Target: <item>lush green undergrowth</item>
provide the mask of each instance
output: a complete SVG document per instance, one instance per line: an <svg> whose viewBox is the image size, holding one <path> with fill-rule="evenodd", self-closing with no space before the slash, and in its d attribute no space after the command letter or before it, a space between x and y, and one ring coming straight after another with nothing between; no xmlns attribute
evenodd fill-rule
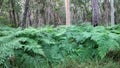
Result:
<svg viewBox="0 0 120 68"><path fill-rule="evenodd" d="M22 28L13 29L15 28L4 27L0 27L0 68L85 68L86 64L88 64L88 68L93 68L93 67L97 68L97 66L99 66L98 68L103 68L100 66L104 66L106 63L108 67L112 64L118 68L120 67L119 64L115 63L113 62L119 62L120 54L120 26L118 25L113 28L109 27L106 28L102 26L94 27L88 24L83 24L85 25L76 26L64 27L66 26L61 26L54 28L50 27L38 28L37 29L33 28L28 28L24 30L20 29ZM112 59L112 61L107 64L106 62L102 62L100 65L100 61L107 58ZM95 61L93 60L98 60L98 65L94 63L94 62L89 63L89 61ZM83 63L88 62L85 64Z"/></svg>

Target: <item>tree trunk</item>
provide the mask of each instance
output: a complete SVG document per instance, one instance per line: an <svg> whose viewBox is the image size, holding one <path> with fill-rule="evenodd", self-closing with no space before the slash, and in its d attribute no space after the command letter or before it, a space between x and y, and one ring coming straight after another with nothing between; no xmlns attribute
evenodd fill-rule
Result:
<svg viewBox="0 0 120 68"><path fill-rule="evenodd" d="M15 8L14 4L15 6L15 2L12 0L11 1L11 5L13 18L14 27L15 27L17 26L16 21L16 17Z"/></svg>
<svg viewBox="0 0 120 68"><path fill-rule="evenodd" d="M9 16L10 22L13 26L13 20L12 17L13 19L12 13L11 9L10 11L9 9Z"/></svg>
<svg viewBox="0 0 120 68"><path fill-rule="evenodd" d="M36 24L35 27L38 27L39 19L39 9L37 9L35 13L36 17L35 15L35 19L36 21L35 20Z"/></svg>
<svg viewBox="0 0 120 68"><path fill-rule="evenodd" d="M29 24L31 27L33 22L32 19L32 13L33 12L29 11L29 15L28 16L29 20Z"/></svg>
<svg viewBox="0 0 120 68"><path fill-rule="evenodd" d="M115 23L114 22L114 0L111 0L111 25L113 28Z"/></svg>
<svg viewBox="0 0 120 68"><path fill-rule="evenodd" d="M47 21L46 19L47 25L50 25L50 21L51 15L50 16L51 10L51 0L48 0L47 3L46 15Z"/></svg>
<svg viewBox="0 0 120 68"><path fill-rule="evenodd" d="M105 26L108 26L108 14L109 10L108 7L109 0L105 0Z"/></svg>
<svg viewBox="0 0 120 68"><path fill-rule="evenodd" d="M2 8L3 0L0 0L0 17L2 14Z"/></svg>
<svg viewBox="0 0 120 68"><path fill-rule="evenodd" d="M99 12L98 8L99 10L98 4L98 0L92 0L92 22L94 27L97 26L98 26L99 22Z"/></svg>
<svg viewBox="0 0 120 68"><path fill-rule="evenodd" d="M16 22L17 26L17 27L21 24L20 21L20 17L18 13L19 12L16 12L17 24Z"/></svg>
<svg viewBox="0 0 120 68"><path fill-rule="evenodd" d="M24 30L26 27L26 23L27 15L29 8L29 1L31 0L26 0L25 5L23 16L22 27Z"/></svg>
<svg viewBox="0 0 120 68"><path fill-rule="evenodd" d="M70 14L70 0L65 0L65 4L66 12L66 26L70 26L71 19Z"/></svg>

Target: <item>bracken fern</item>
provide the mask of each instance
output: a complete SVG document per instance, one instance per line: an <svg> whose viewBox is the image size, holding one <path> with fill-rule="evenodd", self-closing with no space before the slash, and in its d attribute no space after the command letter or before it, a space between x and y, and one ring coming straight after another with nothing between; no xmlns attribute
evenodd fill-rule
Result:
<svg viewBox="0 0 120 68"><path fill-rule="evenodd" d="M8 27L1 27L0 30L0 67L3 68L15 67L18 68L44 68L53 67L53 65L64 63L67 59L68 58L78 61L84 61L91 60L95 58L104 59L102 58L109 57L110 52L116 52L120 55L119 53L120 49L120 36L119 32L120 27L118 26L114 27L114 29L110 27L106 28L102 26L94 27L93 27L89 24L82 24L84 25L76 26L72 26L68 27L64 26L60 26L55 28L51 27L37 28L38 29L32 28L28 28L24 30L21 30L21 28L16 29Z"/></svg>

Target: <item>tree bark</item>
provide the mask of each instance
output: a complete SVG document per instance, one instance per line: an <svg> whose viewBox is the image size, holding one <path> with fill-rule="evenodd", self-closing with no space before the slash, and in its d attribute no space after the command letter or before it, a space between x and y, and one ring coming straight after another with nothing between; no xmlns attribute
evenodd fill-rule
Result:
<svg viewBox="0 0 120 68"><path fill-rule="evenodd" d="M51 10L51 0L48 0L47 3L46 15L47 21L46 19L47 25L50 25L50 21L51 15L50 16Z"/></svg>
<svg viewBox="0 0 120 68"><path fill-rule="evenodd" d="M0 17L2 14L2 5L4 0L0 0Z"/></svg>
<svg viewBox="0 0 120 68"><path fill-rule="evenodd" d="M31 11L29 11L29 16L28 14L29 21L29 25L32 26L31 14Z"/></svg>
<svg viewBox="0 0 120 68"><path fill-rule="evenodd" d="M29 1L31 0L26 0L25 5L23 16L22 27L24 30L26 27L26 23L27 15L29 8Z"/></svg>
<svg viewBox="0 0 120 68"><path fill-rule="evenodd" d="M16 23L16 19L15 6L15 2L12 0L11 1L11 5L13 18L14 27L18 26L17 25Z"/></svg>
<svg viewBox="0 0 120 68"><path fill-rule="evenodd" d="M111 0L111 25L113 28L115 23L114 22L114 17L115 19L114 14L114 0Z"/></svg>
<svg viewBox="0 0 120 68"><path fill-rule="evenodd" d="M105 21L105 26L108 26L108 17L109 13L108 15L109 11L108 6L109 0L105 0L105 19L104 17Z"/></svg>
<svg viewBox="0 0 120 68"><path fill-rule="evenodd" d="M66 16L66 26L70 26L71 21L70 10L70 0L65 0L65 4Z"/></svg>
<svg viewBox="0 0 120 68"><path fill-rule="evenodd" d="M20 17L18 13L19 12L16 12L17 24L16 22L17 26L17 27L21 24L20 21Z"/></svg>
<svg viewBox="0 0 120 68"><path fill-rule="evenodd" d="M94 27L97 26L98 26L99 22L99 12L98 8L99 10L98 4L98 0L92 0L92 22Z"/></svg>

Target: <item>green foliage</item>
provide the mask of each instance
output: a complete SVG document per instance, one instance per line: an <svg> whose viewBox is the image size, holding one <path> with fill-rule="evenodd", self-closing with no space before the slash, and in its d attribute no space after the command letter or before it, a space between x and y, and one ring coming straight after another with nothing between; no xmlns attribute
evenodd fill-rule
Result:
<svg viewBox="0 0 120 68"><path fill-rule="evenodd" d="M8 25L9 27L10 23L9 20L6 17L0 16L0 26L3 26L3 25ZM8 24L9 24L9 25Z"/></svg>
<svg viewBox="0 0 120 68"><path fill-rule="evenodd" d="M93 27L89 24L82 24L84 25L76 26L69 26L71 27L60 26L56 28L50 27L39 28L35 29L36 28L28 28L24 30L21 30L21 28L16 29L7 27L1 27L0 30L0 67L4 67L6 68L10 67L27 68L47 68L57 64L65 63L68 58L72 60L81 61L93 60L95 58L99 59L103 59L110 56L107 54L112 54L114 57L114 53L119 55L120 55L120 41L119 43L120 38L120 34L117 33L119 32L113 32L115 31L119 31L119 26L113 29L100 26L96 27ZM120 57L120 56L117 56L117 58ZM111 53L112 51L113 53Z"/></svg>

